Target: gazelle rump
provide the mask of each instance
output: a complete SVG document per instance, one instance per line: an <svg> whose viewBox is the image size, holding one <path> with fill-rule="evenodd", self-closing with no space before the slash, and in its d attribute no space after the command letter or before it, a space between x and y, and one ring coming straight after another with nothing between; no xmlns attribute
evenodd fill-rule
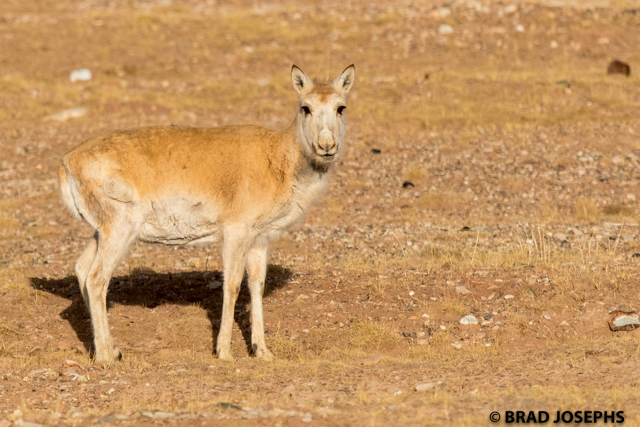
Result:
<svg viewBox="0 0 640 427"><path fill-rule="evenodd" d="M268 243L289 226L299 220L325 186L329 168L340 152L344 142L346 97L354 82L355 68L349 65L332 83L315 83L300 69L294 65L291 71L293 85L299 96L298 112L291 126L280 132L248 125L215 128L167 127L151 127L109 132L90 138L64 155L59 170L61 196L64 203L77 218L86 220L96 231L77 263L75 269L84 300L90 311L94 335L95 358L97 362L109 362L122 356L114 343L107 320L106 296L111 274L131 243L137 238L146 242L173 244L214 241L221 237L224 279L222 316L216 349L219 359L233 359L230 346L235 304L246 268L251 297L252 349L256 356L266 359L274 358L265 343L262 302L267 264Z"/></svg>

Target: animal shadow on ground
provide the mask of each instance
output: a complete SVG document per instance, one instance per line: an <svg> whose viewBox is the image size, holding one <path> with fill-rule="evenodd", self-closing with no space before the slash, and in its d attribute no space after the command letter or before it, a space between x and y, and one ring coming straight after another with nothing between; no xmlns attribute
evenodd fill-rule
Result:
<svg viewBox="0 0 640 427"><path fill-rule="evenodd" d="M114 303L131 306L137 305L152 309L164 304L198 305L205 309L212 326L212 334L214 350L218 335L222 309L223 295L222 288L217 282L223 282L222 271L170 273L159 274L146 267L142 269L134 269L130 275L111 278L107 298L107 307ZM87 351L93 356L93 334L88 310L84 303L76 276L68 276L62 279L29 278L30 283L33 288L72 300L72 304L60 313L61 317L69 322ZM250 295L245 276L242 284L235 311L235 320L239 325L249 353L251 348L250 315ZM268 265L264 296L268 295L275 290L284 286L293 276L290 270L276 265Z"/></svg>

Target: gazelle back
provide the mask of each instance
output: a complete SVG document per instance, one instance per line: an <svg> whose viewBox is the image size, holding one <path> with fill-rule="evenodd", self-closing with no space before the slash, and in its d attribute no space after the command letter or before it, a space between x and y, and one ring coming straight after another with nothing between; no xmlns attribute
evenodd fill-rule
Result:
<svg viewBox="0 0 640 427"><path fill-rule="evenodd" d="M132 241L137 238L144 241L171 244L214 241L221 237L224 275L222 318L217 343L217 356L223 359L232 359L230 344L234 309L244 272L246 267L251 295L252 349L256 356L268 359L274 358L265 345L262 303L269 241L300 219L325 185L327 172L344 145L346 96L354 81L355 69L352 64L332 83L316 84L294 65L291 71L293 85L299 96L299 110L291 126L280 132L247 125L216 128L152 127L109 132L89 139L65 154L59 170L62 201L76 217L86 220L96 231L88 246L78 260L75 269L83 297L91 313L96 361L107 362L121 357L120 351L114 344L107 321L106 294L112 272Z"/></svg>

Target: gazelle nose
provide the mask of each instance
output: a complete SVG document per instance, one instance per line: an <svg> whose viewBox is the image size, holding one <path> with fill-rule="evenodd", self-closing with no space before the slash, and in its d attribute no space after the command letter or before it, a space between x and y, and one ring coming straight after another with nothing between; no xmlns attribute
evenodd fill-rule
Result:
<svg viewBox="0 0 640 427"><path fill-rule="evenodd" d="M336 143L333 134L330 130L324 129L319 133L318 147L320 150L324 150L328 154L334 154L336 150Z"/></svg>

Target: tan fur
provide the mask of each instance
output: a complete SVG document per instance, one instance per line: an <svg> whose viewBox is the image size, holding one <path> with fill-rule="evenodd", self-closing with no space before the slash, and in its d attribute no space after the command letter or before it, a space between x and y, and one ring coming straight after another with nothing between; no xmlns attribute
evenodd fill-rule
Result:
<svg viewBox="0 0 640 427"><path fill-rule="evenodd" d="M76 264L76 271L84 299L91 313L96 361L107 362L120 356L111 336L106 315L106 293L111 273L133 240L172 244L223 240L224 297L222 318L217 345L218 358L231 359L230 342L234 308L243 275L247 270L252 302L252 349L257 356L268 359L273 357L265 345L262 307L268 243L289 226L299 220L326 184L326 172L341 150L345 134L344 117L337 112L346 105L346 96L353 82L355 71L351 65L331 84L315 84L295 65L292 69L292 80L300 98L300 111L289 129L278 132L254 126L231 126L219 128L153 127L114 131L91 138L63 156L59 174L62 200L73 214L84 219L96 229L96 234Z"/></svg>

